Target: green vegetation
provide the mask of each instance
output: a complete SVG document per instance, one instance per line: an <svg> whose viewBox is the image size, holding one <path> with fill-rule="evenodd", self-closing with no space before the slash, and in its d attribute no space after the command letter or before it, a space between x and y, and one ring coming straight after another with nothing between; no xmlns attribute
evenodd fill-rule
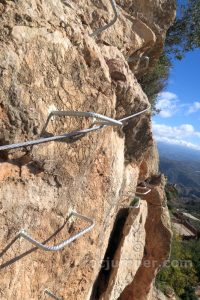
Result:
<svg viewBox="0 0 200 300"><path fill-rule="evenodd" d="M156 285L163 293L167 294L170 289L174 290L179 299L188 300L197 300L198 298L195 294L195 288L200 280L200 239L196 240L184 241L178 236L174 234L171 249L171 254L169 263L163 267L157 276L156 281ZM170 210L170 215L173 216L173 212L176 211L177 206L180 211L181 206L176 205L176 201L179 201L180 196L175 184L167 184L166 189L166 194L168 202L168 206ZM193 225L200 233L200 222L190 219L188 219L191 225ZM199 217L199 209L196 213L196 217ZM184 205L181 210L189 212L191 211L183 209Z"/></svg>
<svg viewBox="0 0 200 300"><path fill-rule="evenodd" d="M171 184L167 184L165 188L165 191L167 199L167 203L168 209L172 212L174 212L175 211L174 206L174 201L176 201L179 197L179 193L175 185Z"/></svg>
<svg viewBox="0 0 200 300"><path fill-rule="evenodd" d="M198 221L182 215L199 233L198 235L198 239L186 241L175 235L173 238L170 261L167 265L163 267L157 276L156 283L157 287L165 293L168 294L169 289L173 289L179 299L188 300L196 300L198 299L195 294L195 288L200 281L200 222ZM179 164L173 166L173 169L170 164L165 164L165 168L161 171L168 175L172 174L173 182L179 182L179 184L167 184L165 189L170 215L174 218L174 212L186 212L191 214L200 220L200 204L198 199L195 199L194 204L192 198L195 189L199 194L199 187L198 182L199 178L195 178L195 169L199 162L190 162L190 167L186 167L186 162L182 162L185 169L185 174L189 177L193 173L193 180L187 180L187 187L184 182L177 181L182 179L183 176L178 176L182 166L180 161ZM193 192L188 193L188 197L183 197L187 189ZM166 172L168 165L170 172ZM187 201L183 201L183 199L187 199Z"/></svg>
<svg viewBox="0 0 200 300"><path fill-rule="evenodd" d="M139 197L136 197L131 201L130 206L137 206L139 202L140 197L139 199Z"/></svg>
<svg viewBox="0 0 200 300"><path fill-rule="evenodd" d="M178 5L178 11L176 19L172 27L169 29L166 40L166 52L170 54L174 54L177 59L182 59L182 58L186 52L193 50L200 47L200 0L189 0L183 5Z"/></svg>
<svg viewBox="0 0 200 300"><path fill-rule="evenodd" d="M167 198L168 201L172 201L172 200L177 198L179 197L179 193L176 187L174 186L176 185L171 184L167 184L165 190Z"/></svg>
<svg viewBox="0 0 200 300"><path fill-rule="evenodd" d="M170 69L171 65L171 61L167 55L163 53L163 54L158 61L155 67L149 74L145 75L139 79L139 81L144 91L147 95L150 102L152 106L152 110L155 112L159 112L156 108L156 100L158 95L166 86L169 76Z"/></svg>
<svg viewBox="0 0 200 300"><path fill-rule="evenodd" d="M165 293L168 288L173 288L177 296L178 296L182 299L186 300L187 299L194 300L199 299L195 296L194 289L195 285L197 284L200 279L200 241L198 241L198 247L196 250L195 246L197 242L195 241L182 242L178 236L174 236L172 244L171 255L169 264L162 269L159 273L156 279L156 286L160 289Z"/></svg>
<svg viewBox="0 0 200 300"><path fill-rule="evenodd" d="M199 234L200 232L200 221L194 220L190 218L189 217L189 222L198 232Z"/></svg>
<svg viewBox="0 0 200 300"><path fill-rule="evenodd" d="M177 0L178 11L176 19L173 25L169 29L166 37L165 46L164 52L155 66L155 67L149 74L145 75L139 79L140 84L147 95L152 106L152 111L155 113L160 111L156 109L156 102L159 94L166 86L169 77L170 69L172 66L172 60L174 57L179 60L182 59L185 53L194 49L200 47L200 0L189 0L183 5L179 5L179 2Z"/></svg>

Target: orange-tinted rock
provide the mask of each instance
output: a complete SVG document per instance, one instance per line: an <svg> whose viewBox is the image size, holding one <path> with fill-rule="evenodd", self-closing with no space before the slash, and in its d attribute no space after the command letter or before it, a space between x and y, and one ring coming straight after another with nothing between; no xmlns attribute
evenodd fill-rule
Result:
<svg viewBox="0 0 200 300"><path fill-rule="evenodd" d="M77 300L91 299L91 293L105 254L116 217L121 206L127 206L134 197L140 171L142 180L153 174L156 167L150 167L150 163L145 166L146 170L142 171L141 163L147 158L147 152L151 158L152 137L150 113L146 113L130 121L124 128L108 127L69 143L65 141L47 143L27 149L16 150L0 154L2 160L0 176L0 251L8 246L20 230L24 228L37 240L44 241L62 227L71 210L76 211L95 220L95 226L93 230L58 252L30 251L32 245L23 239L16 241L0 258L0 263L3 276L0 277L0 296L1 300L42 299L45 287L64 299ZM57 110L92 111L118 119L145 109L149 103L127 62L128 58L138 54L140 56L158 46L160 52L166 31L173 18L174 11L168 10L167 19L160 25L160 19L163 15L163 7L158 0L147 7L142 1L141 10L147 20L138 18L129 9L132 1L117 1L121 15L114 25L95 39L88 34L111 20L114 15L109 0L102 1L80 0L71 1L49 0L32 0L30 1L2 1L5 10L1 10L0 35L1 42L0 53L0 143L11 143L38 138L50 111ZM53 118L47 129L49 134L61 134L92 125L92 120L68 118ZM52 245L58 243L82 229L86 224L79 220L75 222L69 221L61 231L48 242ZM123 269L122 285L119 294L138 272L133 264L133 268ZM124 237L125 247L139 218L130 218ZM113 59L120 62L115 68L119 73L113 77L112 70L106 62ZM142 226L143 232L141 238L151 234L145 226L145 204L144 203ZM153 268L148 276L147 289L151 286L156 272ZM171 0L166 0L164 4L175 3ZM121 279L118 272L116 282ZM160 212L154 217L160 219ZM121 245L124 253L126 248ZM155 238L159 238L159 231Z"/></svg>
<svg viewBox="0 0 200 300"><path fill-rule="evenodd" d="M19 178L20 170L21 169L17 166L13 164L5 162L3 163L4 162L0 163L0 182L3 181L7 180L11 178L11 179L15 179Z"/></svg>

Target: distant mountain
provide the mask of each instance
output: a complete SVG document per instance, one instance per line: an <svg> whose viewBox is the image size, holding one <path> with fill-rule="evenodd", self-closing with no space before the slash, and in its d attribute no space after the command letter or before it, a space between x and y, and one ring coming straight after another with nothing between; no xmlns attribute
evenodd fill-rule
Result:
<svg viewBox="0 0 200 300"><path fill-rule="evenodd" d="M186 187L190 187L199 188L200 190L200 173L196 171L200 170L200 162L187 161L183 161L171 160L164 157L160 156L160 168L161 172L165 173L167 176L170 183L175 183L180 184Z"/></svg>
<svg viewBox="0 0 200 300"><path fill-rule="evenodd" d="M158 143L158 148L160 155L161 156L170 159L181 161L192 161L190 160L196 161L200 161L200 151L191 149L186 147L175 145L159 142Z"/></svg>
<svg viewBox="0 0 200 300"><path fill-rule="evenodd" d="M200 151L197 151L178 146L170 145L162 143L159 143L158 146L160 157L160 171L166 175L168 179L168 183L177 184L181 191L181 196L184 201L189 201L194 200L200 202L200 171L200 155Z"/></svg>

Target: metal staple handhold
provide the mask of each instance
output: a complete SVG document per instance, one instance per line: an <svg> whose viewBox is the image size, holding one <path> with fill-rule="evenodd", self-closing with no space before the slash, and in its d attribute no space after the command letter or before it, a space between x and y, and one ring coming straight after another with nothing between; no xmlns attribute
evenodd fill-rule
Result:
<svg viewBox="0 0 200 300"><path fill-rule="evenodd" d="M80 237L81 236L90 231L94 227L95 223L93 220L87 217L82 215L75 212L72 212L69 217L74 216L80 218L84 220L90 224L88 227L82 230L78 233L71 237L59 244L54 246L46 246L43 244L39 242L34 239L23 230L20 231L18 235L18 238L23 238L25 239L37 247L45 251L57 251L62 249L69 244Z"/></svg>
<svg viewBox="0 0 200 300"><path fill-rule="evenodd" d="M150 193L151 191L151 189L145 186L146 187L141 187L139 185L136 190L136 195L146 195ZM145 191L143 192L137 192L137 189L140 189Z"/></svg>
<svg viewBox="0 0 200 300"><path fill-rule="evenodd" d="M70 139L70 138L85 134L100 129L103 125L107 125L118 126L122 125L122 122L113 119L103 115L92 112L88 112L68 111L54 111L49 114L49 115L45 124L42 130L42 134L44 132L46 128L51 117L55 115L60 116L84 117L91 117L102 121L100 122L95 122L102 125L98 126L81 130L79 130L61 135L50 137L46 137L42 138L32 141L28 141L20 143L12 144L10 145L0 146L0 151L19 148L36 145L44 143L51 141L53 141L65 139Z"/></svg>
<svg viewBox="0 0 200 300"><path fill-rule="evenodd" d="M122 123L121 122L114 119L97 113L92 112L88 112L70 111L52 111L49 115L45 124L42 130L42 132L44 132L51 118L51 117L55 116L64 117L68 116L75 117L84 117L89 118L89 117L102 121L98 122L97 121L94 123L100 123L100 124L116 126L122 125Z"/></svg>
<svg viewBox="0 0 200 300"><path fill-rule="evenodd" d="M114 17L112 21L108 24L100 28L99 28L96 30L91 34L88 34L92 37L94 37L98 35L113 25L114 25L114 24L117 20L119 15L117 7L115 0L110 0L114 13Z"/></svg>
<svg viewBox="0 0 200 300"><path fill-rule="evenodd" d="M48 289L45 289L44 292L46 294L52 298L56 300L63 300L59 297L58 297L54 294Z"/></svg>
<svg viewBox="0 0 200 300"><path fill-rule="evenodd" d="M57 111L50 113L44 127L43 126L43 131L44 131L50 119L53 115L68 116L79 116L83 117L83 116L96 118L102 121L97 122L94 123L100 124L100 125L80 130L74 131L73 132L55 136L41 138L36 140L18 143L7 145L0 146L0 151L1 151L20 148L46 143L52 141L56 141L64 139L70 139L70 138L82 136L86 134L103 128L107 126L121 126L125 125L123 123L147 111L151 108L151 104L147 108L137 113L135 113L127 117L123 118L119 120L115 120L111 118L95 113L91 112L85 112L63 111Z"/></svg>

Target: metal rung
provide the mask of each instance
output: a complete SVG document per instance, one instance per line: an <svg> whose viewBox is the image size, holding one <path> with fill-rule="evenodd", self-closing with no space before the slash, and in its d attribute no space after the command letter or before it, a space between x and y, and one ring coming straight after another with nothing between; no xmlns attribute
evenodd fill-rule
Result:
<svg viewBox="0 0 200 300"><path fill-rule="evenodd" d="M56 300L62 300L62 298L58 297L54 294L48 289L45 289L44 292L46 294L52 298Z"/></svg>
<svg viewBox="0 0 200 300"><path fill-rule="evenodd" d="M42 134L44 132L47 127L50 120L53 116L65 117L69 116L70 117L80 117L93 118L94 120L94 124L96 124L118 126L122 125L122 123L121 122L109 117L93 112L88 112L70 111L52 111L49 115L45 124L42 130ZM96 121L99 120L101 121Z"/></svg>
<svg viewBox="0 0 200 300"><path fill-rule="evenodd" d="M135 113L127 117L125 117L119 120L115 120L111 118L98 114L91 112L76 112L68 111L70 112L62 111L58 111L50 113L48 117L44 127L43 128L43 132L47 126L50 119L53 115L68 116L79 116L84 117L82 116L92 117L96 119L100 119L100 122L96 121L95 120L95 124L99 124L101 125L96 125L90 128L74 131L73 132L55 136L41 138L36 140L18 143L7 145L0 146L0 151L2 151L21 148L31 146L37 145L45 143L52 141L59 141L65 139L70 139L75 137L83 136L88 133L101 129L107 126L122 126L126 125L124 123L137 116L148 111L151 107L151 105L150 104L147 108L137 113Z"/></svg>
<svg viewBox="0 0 200 300"><path fill-rule="evenodd" d="M20 231L18 235L18 238L23 238L25 239L37 247L45 251L57 251L62 249L69 244L80 237L81 236L90 231L94 227L95 223L93 220L87 217L82 215L75 212L70 213L70 217L74 216L84 220L90 224L88 227L82 230L78 233L71 237L59 244L54 246L46 246L42 243L39 242L34 239L23 230Z"/></svg>
<svg viewBox="0 0 200 300"><path fill-rule="evenodd" d="M146 187L142 187L138 186L136 190L136 195L146 195L150 193L151 191L151 189L145 186ZM144 190L144 192L138 192L137 189Z"/></svg>
<svg viewBox="0 0 200 300"><path fill-rule="evenodd" d="M99 28L96 30L91 34L89 34L89 36L94 37L98 35L109 28L110 27L117 21L119 14L115 0L110 0L114 13L114 17L110 23L100 28Z"/></svg>

